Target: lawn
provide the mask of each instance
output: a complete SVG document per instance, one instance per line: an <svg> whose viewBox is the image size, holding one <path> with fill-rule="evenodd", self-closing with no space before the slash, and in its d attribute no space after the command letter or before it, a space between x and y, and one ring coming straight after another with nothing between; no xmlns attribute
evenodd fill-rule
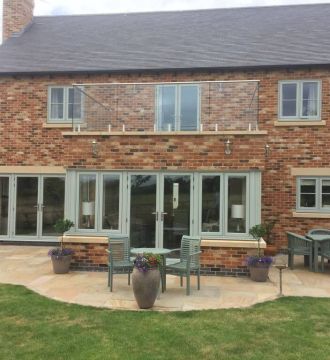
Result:
<svg viewBox="0 0 330 360"><path fill-rule="evenodd" d="M12 359L55 360L132 359L154 360L159 359L228 359L232 360L261 359L283 359L287 360L312 359L330 359L330 299L289 297L262 304L246 309L218 310L164 313L148 311L137 312L129 311L116 311L61 303L42 297L20 286L0 285L0 358L8 360Z"/></svg>

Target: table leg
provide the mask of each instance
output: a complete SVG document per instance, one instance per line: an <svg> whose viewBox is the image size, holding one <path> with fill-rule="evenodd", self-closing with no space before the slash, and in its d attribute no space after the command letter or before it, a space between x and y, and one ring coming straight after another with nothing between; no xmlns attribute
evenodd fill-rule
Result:
<svg viewBox="0 0 330 360"><path fill-rule="evenodd" d="M166 289L166 255L161 255L162 260L161 271L162 288L162 292L164 293Z"/></svg>

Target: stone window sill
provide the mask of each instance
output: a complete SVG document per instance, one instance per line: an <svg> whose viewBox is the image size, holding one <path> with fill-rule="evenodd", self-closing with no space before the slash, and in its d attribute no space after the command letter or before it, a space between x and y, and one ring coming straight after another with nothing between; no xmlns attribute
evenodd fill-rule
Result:
<svg viewBox="0 0 330 360"><path fill-rule="evenodd" d="M311 212L298 212L294 211L293 213L293 217L300 218L321 218L330 219L330 213Z"/></svg>
<svg viewBox="0 0 330 360"><path fill-rule="evenodd" d="M314 120L315 121L299 120L299 119L295 121L287 120L279 120L274 122L274 126L280 126L278 127L285 126L308 126L324 126L326 125L326 121Z"/></svg>
<svg viewBox="0 0 330 360"><path fill-rule="evenodd" d="M223 239L225 240L202 240L201 242L201 246L204 247L209 247L228 248L254 248L252 249L258 248L258 242L255 240L227 240ZM260 241L260 248L262 249L266 248L266 243L262 238Z"/></svg>

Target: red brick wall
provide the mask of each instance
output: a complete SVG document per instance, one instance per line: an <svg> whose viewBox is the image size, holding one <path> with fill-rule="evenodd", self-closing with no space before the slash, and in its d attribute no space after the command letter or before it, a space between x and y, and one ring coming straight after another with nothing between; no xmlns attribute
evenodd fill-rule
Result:
<svg viewBox="0 0 330 360"><path fill-rule="evenodd" d="M291 167L330 167L329 129L330 125L330 68L324 68L268 70L236 72L191 73L187 72L177 73L122 75L41 76L25 77L21 76L0 78L0 101L1 115L0 130L1 136L0 165L59 165L70 167L93 169L138 169L149 170L153 169L189 171L200 170L225 171L259 169L262 171L262 218L277 217L278 221L275 227L275 241L279 248L286 245L285 231L294 231L302 234L312 227L330 227L329 219L315 219L293 218L292 213L296 203L296 180L291 174ZM231 135L198 136L194 135L177 136L173 135L159 136L112 136L108 137L96 136L62 136L62 129L42 128L47 118L47 86L57 84L108 82L143 82L217 80L232 80L260 79L260 114L259 129L268 131L268 135ZM326 126L304 126L275 127L273 123L277 120L278 98L278 81L287 79L322 79L322 120L326 120ZM233 153L228 156L224 154L224 142L228 137L233 142ZM99 144L99 157L93 157L91 150L91 139L96 139ZM267 142L271 147L271 153L269 157L264 156L264 146Z"/></svg>
<svg viewBox="0 0 330 360"><path fill-rule="evenodd" d="M3 0L3 40L5 40L10 37L11 37L13 33L17 33L23 30L31 21L33 17L34 0Z"/></svg>

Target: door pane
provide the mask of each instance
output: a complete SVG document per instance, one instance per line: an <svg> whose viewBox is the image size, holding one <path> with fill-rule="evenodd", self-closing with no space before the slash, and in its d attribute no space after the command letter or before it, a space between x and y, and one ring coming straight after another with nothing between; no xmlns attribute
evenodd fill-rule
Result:
<svg viewBox="0 0 330 360"><path fill-rule="evenodd" d="M246 178L244 177L229 177L228 182L228 232L235 233L245 233L246 231Z"/></svg>
<svg viewBox="0 0 330 360"><path fill-rule="evenodd" d="M155 213L156 211L156 201L157 179L155 175L131 175L131 195L130 224L130 239L132 247L155 247L156 223Z"/></svg>
<svg viewBox="0 0 330 360"><path fill-rule="evenodd" d="M198 86L187 85L187 86L183 85L180 87L181 91L180 116L180 130L190 131L197 130L198 122L198 111L199 95Z"/></svg>
<svg viewBox="0 0 330 360"><path fill-rule="evenodd" d="M37 220L38 188L38 177L17 177L17 187L16 210L16 220L15 235L22 235L37 236Z"/></svg>
<svg viewBox="0 0 330 360"><path fill-rule="evenodd" d="M112 229L119 230L119 205L120 183L120 179L119 175L115 174L109 175L103 175L103 199L102 222L102 229Z"/></svg>
<svg viewBox="0 0 330 360"><path fill-rule="evenodd" d="M158 89L158 129L161 130L168 131L170 125L171 131L175 130L175 123L176 101L176 86L159 86Z"/></svg>
<svg viewBox="0 0 330 360"><path fill-rule="evenodd" d="M96 179L96 175L90 174L79 175L79 229L95 229L95 201Z"/></svg>
<svg viewBox="0 0 330 360"><path fill-rule="evenodd" d="M0 235L7 235L8 233L8 211L9 191L9 178L7 177L0 177Z"/></svg>
<svg viewBox="0 0 330 360"><path fill-rule="evenodd" d="M190 176L174 175L164 176L164 200L163 245L166 248L172 249L180 247L182 235L189 235L190 229Z"/></svg>
<svg viewBox="0 0 330 360"><path fill-rule="evenodd" d="M65 179L61 177L51 177L43 179L43 205L42 228L42 236L54 236L57 234L54 228L54 225L58 219L64 219L64 207L65 185Z"/></svg>
<svg viewBox="0 0 330 360"><path fill-rule="evenodd" d="M202 179L202 232L220 232L220 176L203 176Z"/></svg>

